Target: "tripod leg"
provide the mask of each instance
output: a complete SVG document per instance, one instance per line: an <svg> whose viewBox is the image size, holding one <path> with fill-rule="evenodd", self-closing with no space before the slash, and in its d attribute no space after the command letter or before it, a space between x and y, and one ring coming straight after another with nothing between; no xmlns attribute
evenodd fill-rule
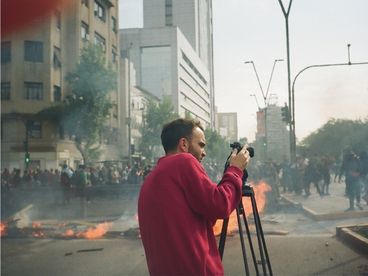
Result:
<svg viewBox="0 0 368 276"><path fill-rule="evenodd" d="M223 220L222 228L220 237L219 246L219 253L222 261L223 257L224 250L226 238L228 225L229 219L229 218Z"/></svg>
<svg viewBox="0 0 368 276"><path fill-rule="evenodd" d="M246 255L245 245L244 241L243 234L242 226L240 218L240 212L241 206L240 206L236 208L237 220L238 224L239 236L241 244L242 252L243 256L243 260L244 264L245 272L247 276L250 275L249 272L249 268Z"/></svg>
<svg viewBox="0 0 368 276"><path fill-rule="evenodd" d="M250 233L250 231L248 223L244 209L242 202L241 203L241 209L244 222L245 227L250 249L251 251L253 261L256 273L256 275L259 275L259 272L257 263L254 249L253 244Z"/></svg>
<svg viewBox="0 0 368 276"><path fill-rule="evenodd" d="M251 200L254 218L256 226L257 236L261 257L263 271L266 276L266 272L265 261L264 255L265 254L268 269L271 276L273 275L271 266L267 249L264 236L263 230L261 224L257 206L256 201L253 194L252 196L251 194ZM263 250L264 250L264 254L263 254Z"/></svg>

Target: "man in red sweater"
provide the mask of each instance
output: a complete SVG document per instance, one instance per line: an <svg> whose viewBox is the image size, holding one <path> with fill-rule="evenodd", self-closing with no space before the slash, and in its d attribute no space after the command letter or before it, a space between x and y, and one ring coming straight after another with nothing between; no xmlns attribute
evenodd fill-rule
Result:
<svg viewBox="0 0 368 276"><path fill-rule="evenodd" d="M146 178L140 192L138 203L138 216L141 235L149 271L151 275L186 275L223 275L224 272L212 227L217 219L227 218L240 202L242 195L241 191L243 171L249 162L250 156L245 146L239 153L234 149L229 159L229 165L219 185L212 182L206 173L200 162L206 154L204 149L206 142L202 126L194 120L178 119L164 125L161 135L161 139L166 155L159 159L156 167Z"/></svg>

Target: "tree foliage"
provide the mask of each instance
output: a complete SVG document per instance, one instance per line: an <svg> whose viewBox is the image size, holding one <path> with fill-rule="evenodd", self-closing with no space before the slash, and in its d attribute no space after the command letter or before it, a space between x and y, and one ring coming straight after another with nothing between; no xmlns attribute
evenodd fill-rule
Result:
<svg viewBox="0 0 368 276"><path fill-rule="evenodd" d="M81 153L85 162L89 159L98 157L98 153L99 143L98 143L100 131L109 116L109 111L112 105L108 94L117 87L117 77L116 72L111 69L106 67L104 54L101 48L91 44L82 50L80 60L73 72L69 72L65 78L70 87L70 91L61 103L40 112L40 116L48 114L48 119L52 119L58 122L69 136L74 138L77 147Z"/></svg>
<svg viewBox="0 0 368 276"><path fill-rule="evenodd" d="M342 150L347 147L350 147L356 151L359 152L363 150L368 150L368 118L364 120L330 119L327 123L304 139L300 145L302 150L309 156L320 156L325 155L337 158L341 155Z"/></svg>
<svg viewBox="0 0 368 276"><path fill-rule="evenodd" d="M144 120L144 123L141 130L142 136L140 147L142 154L150 160L151 160L155 157L154 150L156 148L161 147L161 139L160 137L163 125L179 117L179 115L175 112L173 107L169 98L164 97L161 102L157 104L151 101L148 102L147 109Z"/></svg>
<svg viewBox="0 0 368 276"><path fill-rule="evenodd" d="M231 149L228 141L215 131L209 128L205 129L206 145L206 152L207 156L206 157L205 162L212 162L218 164L225 164L226 161L231 151Z"/></svg>

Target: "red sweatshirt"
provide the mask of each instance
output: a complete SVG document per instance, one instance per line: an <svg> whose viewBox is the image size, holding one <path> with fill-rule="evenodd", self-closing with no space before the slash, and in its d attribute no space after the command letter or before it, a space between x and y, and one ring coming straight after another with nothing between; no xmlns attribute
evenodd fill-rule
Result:
<svg viewBox="0 0 368 276"><path fill-rule="evenodd" d="M138 213L139 223L142 240L145 250L148 268L151 275L186 275L223 275L224 273L212 227L216 219L227 218L241 200L242 170L236 167L230 166L223 177L221 185L217 185L210 180L200 162L187 152L163 157L158 162L156 167L147 177L141 189L138 202Z"/></svg>

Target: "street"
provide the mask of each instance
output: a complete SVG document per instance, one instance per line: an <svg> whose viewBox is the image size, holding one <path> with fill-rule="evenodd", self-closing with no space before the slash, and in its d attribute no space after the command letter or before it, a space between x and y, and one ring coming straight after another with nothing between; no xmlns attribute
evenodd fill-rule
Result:
<svg viewBox="0 0 368 276"><path fill-rule="evenodd" d="M137 231L136 210L136 197L138 190L137 188L119 197L110 197L94 198L87 206L87 217L82 218L71 211L79 207L78 199L73 199L71 205L65 208L61 205L55 206L49 203L49 208L34 205L23 212L33 215L32 221L42 225L44 229L56 227L61 222L80 230L85 226L96 225L104 221L108 221L112 223L106 234L100 238L94 239L86 239L75 236L71 237L62 237L57 235L55 231L47 231L48 235L38 238L27 236L23 232L12 235L9 229L9 235L2 238L1 248L2 260L1 265L2 275L148 275L143 248ZM336 238L336 226L366 223L368 206L364 206L361 217L350 217L322 220L318 221L305 214L301 208L293 206L285 200L281 200L280 208L276 211L260 215L270 261L274 275L368 275L368 258L363 253L356 250ZM234 232L227 236L223 261L226 275L245 275L244 266L238 233ZM324 201L331 209L331 199L323 199L312 196L309 200L309 208L318 205L323 206ZM331 187L331 197L341 192L342 184L334 183ZM248 262L251 275L255 275L254 267L248 250L247 252ZM339 200L336 204L338 210L344 208L346 203ZM58 212L58 219L51 219ZM290 199L296 196L286 194ZM30 212L34 207L38 212ZM321 206L318 210L325 210ZM262 274L262 269L260 265L259 269Z"/></svg>

